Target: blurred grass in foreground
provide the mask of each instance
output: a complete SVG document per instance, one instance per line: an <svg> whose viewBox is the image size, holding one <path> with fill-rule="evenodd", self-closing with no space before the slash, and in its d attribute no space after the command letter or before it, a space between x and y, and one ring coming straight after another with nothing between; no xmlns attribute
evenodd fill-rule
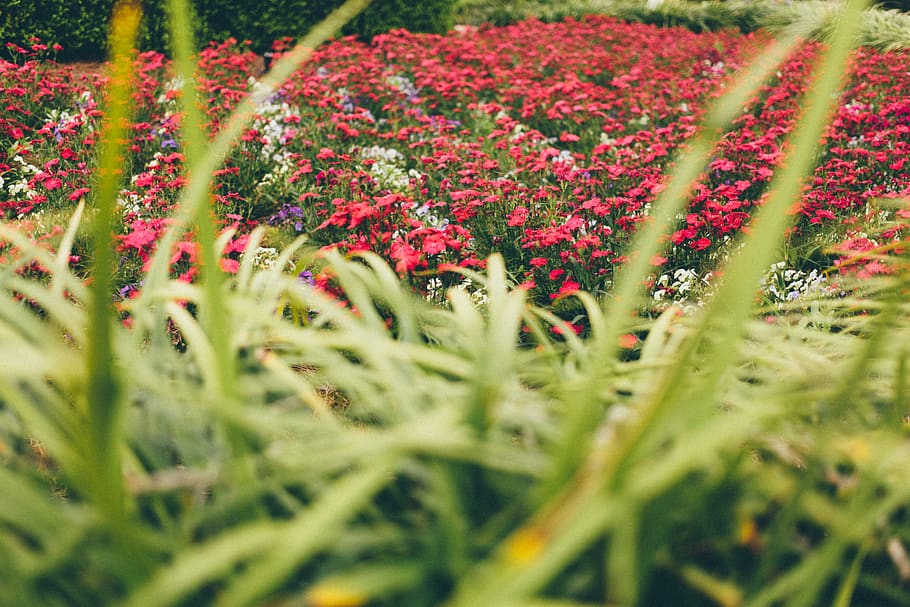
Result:
<svg viewBox="0 0 910 607"><path fill-rule="evenodd" d="M827 50L784 171L713 300L699 313L684 317L674 308L652 322L634 315L644 270L631 264L608 302L579 295L591 318L592 336L584 341L510 285L500 257L492 256L482 277L488 301L479 308L464 291L451 290L446 308L431 306L403 288L394 272L374 256L324 258L350 307L302 283L285 270L303 243L291 245L270 270L255 269L250 255L230 280L214 267L215 231L205 227L208 180L257 102L252 96L214 141L206 142L193 116L191 40L185 19L174 22L178 70L183 74L188 183L177 220L129 314L133 328L122 327L107 302L108 229L96 213L95 280L87 288L66 267L81 210L54 256L2 225L0 233L20 254L0 269L0 563L3 604L26 605L497 605L908 605L910 452L904 416L908 413L908 264L895 256L892 275L844 286L843 298L802 302L769 317L753 309L756 283L780 242L838 87L862 3L849 3ZM661 247L663 229L741 102L790 48L786 34L712 111L634 246L644 260ZM194 227L210 256L200 285L167 280L164 262L178 231ZM271 71L263 96L356 9L349 3ZM101 205L114 201L118 137L110 135L102 156ZM116 134L121 67L130 63L124 45L116 45L109 132ZM37 262L51 272L50 282L29 281L16 272Z"/></svg>

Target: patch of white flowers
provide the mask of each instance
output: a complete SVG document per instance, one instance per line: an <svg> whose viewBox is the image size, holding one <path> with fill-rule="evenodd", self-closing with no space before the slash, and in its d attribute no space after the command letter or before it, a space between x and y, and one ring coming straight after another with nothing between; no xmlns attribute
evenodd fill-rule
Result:
<svg viewBox="0 0 910 607"><path fill-rule="evenodd" d="M474 306L479 308L487 304L488 300L488 294L484 285L478 285L466 277L461 283L452 288L468 293L471 301ZM443 282L438 278L431 278L427 284L427 290L426 299L435 302L439 302L443 300Z"/></svg>
<svg viewBox="0 0 910 607"><path fill-rule="evenodd" d="M263 160L280 162L289 154L284 148L286 144L296 133L296 129L290 127L284 122L286 118L299 115L299 110L285 102L262 105L251 125L259 134L259 141L262 145L261 155Z"/></svg>
<svg viewBox="0 0 910 607"><path fill-rule="evenodd" d="M786 267L786 263L782 261L772 265L760 282L762 293L770 300L777 303L793 302L807 295L816 295L828 291L827 277L815 269L807 272Z"/></svg>
<svg viewBox="0 0 910 607"><path fill-rule="evenodd" d="M711 280L714 275L710 272L700 276L694 269L679 268L671 273L661 274L655 282L655 289L652 295L653 299L660 302L690 303L712 285Z"/></svg>
<svg viewBox="0 0 910 607"><path fill-rule="evenodd" d="M460 284L455 287L455 288L468 293L472 302L476 307L480 307L486 305L488 301L488 294L485 285L478 285L466 277Z"/></svg>
<svg viewBox="0 0 910 607"><path fill-rule="evenodd" d="M566 164L572 166L575 164L575 160L570 150L562 149L557 156L554 156L551 160L551 162L556 163L561 163Z"/></svg>
<svg viewBox="0 0 910 607"><path fill-rule="evenodd" d="M390 86L396 89L406 97L410 99L417 97L419 93L419 88L410 79L405 76L395 74L386 77L386 83Z"/></svg>
<svg viewBox="0 0 910 607"><path fill-rule="evenodd" d="M804 297L827 294L831 289L826 276L818 270L805 271L788 268L785 262L781 261L772 265L760 281L760 291L767 300L780 305L798 300ZM670 273L662 274L655 282L652 298L657 302L681 304L685 307L698 306L715 286L712 281L713 277L711 271L701 276L693 269L680 268Z"/></svg>
<svg viewBox="0 0 910 607"><path fill-rule="evenodd" d="M426 287L426 300L433 302L440 301L442 296L442 282L439 278L435 277L429 280Z"/></svg>
<svg viewBox="0 0 910 607"><path fill-rule="evenodd" d="M67 109L54 108L47 111L45 116L46 124L53 124L62 126L67 124L73 119L73 115Z"/></svg>
<svg viewBox="0 0 910 607"><path fill-rule="evenodd" d="M260 153L264 160L281 162L288 153L283 149L287 142L296 135L297 129L292 124L299 122L300 113L299 108L281 100L279 94L273 94L257 106L254 118L250 127L259 133L259 140L263 147ZM251 88L254 92L264 87L258 80L251 78Z"/></svg>
<svg viewBox="0 0 910 607"><path fill-rule="evenodd" d="M413 215L424 223L427 227L436 228L443 228L449 224L449 219L444 217L442 218L433 213L429 204L425 204L413 210Z"/></svg>
<svg viewBox="0 0 910 607"><path fill-rule="evenodd" d="M860 134L859 136L852 136L847 143L847 147L851 148L855 148L865 143L864 135Z"/></svg>
<svg viewBox="0 0 910 607"><path fill-rule="evenodd" d="M21 155L17 154L11 159L13 163L18 166L19 179L11 179L9 185L5 188L9 195L14 196L24 195L29 200L36 198L39 194L29 186L29 177L37 174L42 171L40 168L27 162ZM0 188L2 188L2 183L0 183Z"/></svg>
<svg viewBox="0 0 910 607"><path fill-rule="evenodd" d="M256 186L257 192L285 181L295 168L294 160L286 145L299 132L296 126L300 121L300 112L298 107L281 100L280 94L272 94L257 106L255 116L249 127L258 133L257 142L261 145L260 156L262 160L272 166ZM264 86L257 80L251 77L250 82L251 92L260 91Z"/></svg>
<svg viewBox="0 0 910 607"><path fill-rule="evenodd" d="M706 58L702 63L704 67L702 70L702 75L707 76L719 76L723 74L725 68L725 64L722 60L715 63Z"/></svg>
<svg viewBox="0 0 910 607"><path fill-rule="evenodd" d="M256 191L261 191L277 184L281 184L285 182L287 177L292 174L295 168L294 160L288 151L283 151L272 155L272 159L275 163L273 168L265 175L256 186Z"/></svg>
<svg viewBox="0 0 910 607"><path fill-rule="evenodd" d="M268 269L273 267L279 258L279 252L276 248L270 247L263 247L259 246L253 253L252 262L254 267L261 269ZM247 255L247 251L244 251L241 256L241 260Z"/></svg>
<svg viewBox="0 0 910 607"><path fill-rule="evenodd" d="M59 132L63 129L74 129L84 127L91 133L95 130L94 121L87 115L87 108L94 108L96 104L90 91L86 91L81 94L76 102L75 106L72 110L55 108L47 111L45 121L45 127L53 126L53 135L58 142L62 140L62 134Z"/></svg>
<svg viewBox="0 0 910 607"><path fill-rule="evenodd" d="M422 175L415 169L406 170L406 159L397 149L378 146L372 146L361 149L359 154L361 158L374 161L369 168L369 173L378 183L380 188L400 192L405 190L409 187L411 179L419 179Z"/></svg>
<svg viewBox="0 0 910 607"><path fill-rule="evenodd" d="M135 215L140 214L145 207L142 201L142 197L138 194L129 190L121 190L117 198L117 207L123 215ZM132 182L135 182L135 178L133 178Z"/></svg>
<svg viewBox="0 0 910 607"><path fill-rule="evenodd" d="M157 101L158 104L176 108L177 101L174 95L170 95L167 93L174 93L182 89L184 82L183 78L178 75L165 83L163 92L158 96Z"/></svg>
<svg viewBox="0 0 910 607"><path fill-rule="evenodd" d="M117 208L123 215L142 215L144 211L149 210L149 206L144 196L137 192L129 189L123 189L118 193L117 202ZM164 155L162 152L156 152L153 156L144 166L143 170L131 176L130 181L130 186L134 188L142 175L155 172L161 165L161 160Z"/></svg>

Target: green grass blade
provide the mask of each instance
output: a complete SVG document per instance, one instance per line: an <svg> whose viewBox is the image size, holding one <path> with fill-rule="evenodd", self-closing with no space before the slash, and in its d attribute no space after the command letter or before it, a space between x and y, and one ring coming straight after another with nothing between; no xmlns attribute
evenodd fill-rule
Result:
<svg viewBox="0 0 910 607"><path fill-rule="evenodd" d="M69 275L69 268L70 256L78 228L82 218L85 207L84 199L81 199L70 220L66 231L57 250L56 257L56 263L52 268L52 293L55 299L62 299L65 289L72 289L74 284L81 284L77 281L64 279Z"/></svg>
<svg viewBox="0 0 910 607"><path fill-rule="evenodd" d="M314 504L286 523L258 522L224 533L203 545L184 549L174 561L163 568L124 602L126 607L142 607L153 604L164 607L178 603L189 594L227 576L231 583L218 600L218 605L251 605L258 597L280 585L293 568L330 543L343 531L344 523L361 509L366 501L390 479L394 461L380 460L359 471L350 474L325 490ZM245 573L231 577L235 567L253 558L257 559Z"/></svg>
<svg viewBox="0 0 910 607"><path fill-rule="evenodd" d="M219 398L225 398L235 393L235 359L231 342L231 324L223 303L222 290L224 279L219 265L221 252L216 249L216 221L209 203L211 196L211 175L205 175L205 181L201 190L194 219L200 251L199 265L203 290L200 314L205 331L210 337L216 357L218 382L213 386ZM170 0L170 22L176 72L182 83L180 103L183 116L181 126L186 166L195 171L206 152L207 141L204 130L204 123L197 92L195 66L193 60L194 45L191 25L189 20L190 8L188 0ZM187 178L193 180L192 174Z"/></svg>
<svg viewBox="0 0 910 607"><path fill-rule="evenodd" d="M372 600L394 592L412 587L420 582L424 572L424 563L397 562L393 564L367 564L354 567L340 574L321 580L305 593L305 604L315 607L339 605L363 605Z"/></svg>
<svg viewBox="0 0 910 607"><path fill-rule="evenodd" d="M361 510L372 496L393 478L397 462L395 457L381 457L367 465L366 469L350 474L323 492L315 503L287 524L281 526L282 531L269 551L246 572L233 578L229 587L216 603L216 607L238 607L256 604L256 600L279 588L294 571L320 550L329 546L344 532L347 520Z"/></svg>
<svg viewBox="0 0 910 607"><path fill-rule="evenodd" d="M113 250L112 236L115 206L122 175L122 159L130 112L132 57L131 51L135 44L141 13L138 3L125 1L117 3L113 14L110 44L112 51L112 70L107 99L107 113L98 167L97 204L93 228L93 273L87 349L88 404L89 424L86 447L86 457L89 461L88 480L89 494L103 512L114 520L124 515L124 491L121 475L119 433L121 390L114 358L111 333L114 314L112 302Z"/></svg>
<svg viewBox="0 0 910 607"><path fill-rule="evenodd" d="M850 607L853 595L857 586L862 568L862 565L868 551L867 547L863 546L856 554L850 567L838 591L838 593L831 607Z"/></svg>

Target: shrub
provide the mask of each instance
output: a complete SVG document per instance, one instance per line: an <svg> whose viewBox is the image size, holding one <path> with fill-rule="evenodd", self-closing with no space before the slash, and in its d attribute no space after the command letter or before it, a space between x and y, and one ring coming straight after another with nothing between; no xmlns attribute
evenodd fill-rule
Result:
<svg viewBox="0 0 910 607"><path fill-rule="evenodd" d="M24 45L34 36L49 44L57 43L64 48L59 57L69 59L99 59L104 57L108 24L106 18L111 12L115 0L10 0L0 11L0 41ZM340 0L325 1L305 0L257 0L227 3L214 0L192 0L192 10L196 13L197 40L202 43L233 37L240 40L250 40L252 49L260 53L270 49L274 41L284 37L298 38L340 4ZM453 3L449 0L376 0L364 12L344 28L344 33L367 37L392 29L403 28L415 31L443 33L453 25ZM167 29L167 0L141 0L145 14L139 39L141 49L165 50L169 48Z"/></svg>
<svg viewBox="0 0 910 607"><path fill-rule="evenodd" d="M107 36L107 18L113 5L113 0L10 0L0 10L0 41L24 45L34 36L49 44L60 44L66 48L61 57L96 59L103 57Z"/></svg>

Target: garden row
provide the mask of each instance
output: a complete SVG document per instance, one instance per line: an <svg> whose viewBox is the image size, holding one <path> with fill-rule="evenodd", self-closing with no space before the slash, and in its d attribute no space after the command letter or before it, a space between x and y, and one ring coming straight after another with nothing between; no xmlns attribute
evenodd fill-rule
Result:
<svg viewBox="0 0 910 607"><path fill-rule="evenodd" d="M449 265L476 268L493 252L502 252L511 275L538 303L549 304L576 290L607 293L636 225L645 220L675 153L694 132L708 102L768 41L767 34L702 33L625 23L603 16L550 24L532 21L441 36L392 32L365 43L346 38L319 49L311 61L263 105L239 145L225 161L214 184L214 207L224 226L238 230L225 251L224 270L235 270L249 229L263 223L272 227L257 256L264 265L294 236L306 233L314 246L375 251L390 260L421 292L437 297L456 278L444 272ZM910 102L906 52L881 52L861 48L800 208L800 216L768 294L773 299L789 299L825 284L824 273L840 256L830 248L851 238L851 249L870 249L900 237L899 218L879 201L910 193ZM53 241L80 199L90 200L103 77L36 59L37 45L0 65L0 150L0 211L37 237ZM655 268L653 291L656 300L687 299L707 283L764 196L782 154L782 142L794 125L818 43L803 44L749 103L720 144ZM119 199L119 288L125 297L140 287L143 268L167 224L184 178L175 82L166 57L149 51L136 59L139 78L128 163L129 183ZM198 85L212 133L229 110L258 85L256 54L230 41L200 52ZM189 236L173 253L174 272L191 281L196 271L197 248ZM853 268L869 274L888 270L875 261Z"/></svg>
<svg viewBox="0 0 910 607"><path fill-rule="evenodd" d="M827 0L799 0L784 2L776 0L639 0L525 0L521 2L473 0L459 0L456 9L456 19L463 23L494 23L502 25L534 17L546 21L557 21L570 17L577 18L590 14L603 14L629 21L667 26L681 26L697 31L715 30L731 28L746 32L762 29L776 31L789 27L798 27L803 35L816 39L828 39L833 32L840 3ZM910 3L905 0L870 2L873 7L863 12L860 24L860 38L862 44L885 50L905 49L910 47Z"/></svg>

